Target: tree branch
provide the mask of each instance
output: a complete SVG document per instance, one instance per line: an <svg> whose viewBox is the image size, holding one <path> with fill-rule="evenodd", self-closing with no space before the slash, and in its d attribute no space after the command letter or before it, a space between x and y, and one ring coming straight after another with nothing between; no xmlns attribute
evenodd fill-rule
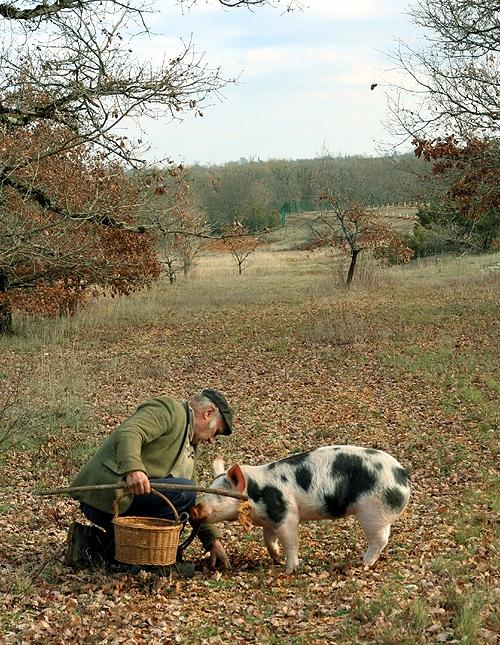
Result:
<svg viewBox="0 0 500 645"><path fill-rule="evenodd" d="M24 20L28 21L37 18L47 18L66 9L76 8L82 5L82 0L56 0L51 4L44 3L36 6L31 9L19 9L10 3L4 3L0 4L0 16L12 20Z"/></svg>

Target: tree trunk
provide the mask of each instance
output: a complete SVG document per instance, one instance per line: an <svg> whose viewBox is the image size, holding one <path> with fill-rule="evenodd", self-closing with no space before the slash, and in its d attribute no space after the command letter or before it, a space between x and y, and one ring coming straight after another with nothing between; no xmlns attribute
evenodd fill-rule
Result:
<svg viewBox="0 0 500 645"><path fill-rule="evenodd" d="M0 304L0 335L12 334L12 312L9 304Z"/></svg>
<svg viewBox="0 0 500 645"><path fill-rule="evenodd" d="M346 283L346 288L350 288L352 281L354 273L357 260L357 257L360 251L358 250L353 250L351 256L351 261L347 276Z"/></svg>
<svg viewBox="0 0 500 645"><path fill-rule="evenodd" d="M0 302L0 335L8 334L12 334L12 310L10 304ZM7 277L4 272L0 272L0 293L5 293L7 290Z"/></svg>

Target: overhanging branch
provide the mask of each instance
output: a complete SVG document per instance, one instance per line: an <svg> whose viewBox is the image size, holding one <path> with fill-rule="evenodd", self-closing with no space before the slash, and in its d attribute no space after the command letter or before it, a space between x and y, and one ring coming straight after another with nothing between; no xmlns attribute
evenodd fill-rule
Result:
<svg viewBox="0 0 500 645"><path fill-rule="evenodd" d="M117 220L108 214L88 213L76 213L62 207L48 196L45 192L26 181L20 179L16 179L8 175L4 172L0 172L0 185L8 186L12 188L24 197L33 200L41 207L47 210L66 219L78 221L88 221L98 225L114 229L140 233L145 233L148 227L143 225L130 225L125 222Z"/></svg>
<svg viewBox="0 0 500 645"><path fill-rule="evenodd" d="M76 8L82 5L81 0L57 0L51 4L43 3L36 6L31 9L20 9L10 3L4 3L0 4L0 16L12 20L24 20L28 21L37 18L44 18L58 13L63 10Z"/></svg>

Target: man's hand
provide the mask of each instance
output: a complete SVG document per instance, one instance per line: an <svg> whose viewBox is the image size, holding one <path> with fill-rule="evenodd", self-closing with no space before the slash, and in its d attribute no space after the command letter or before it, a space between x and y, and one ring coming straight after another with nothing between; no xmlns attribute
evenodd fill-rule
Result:
<svg viewBox="0 0 500 645"><path fill-rule="evenodd" d="M214 569L219 561L224 569L227 570L231 568L231 566L228 557L220 540L216 539L213 543L210 549L210 566Z"/></svg>
<svg viewBox="0 0 500 645"><path fill-rule="evenodd" d="M146 474L142 471L134 471L127 474L126 478L126 482L129 487L130 491L135 495L142 495L150 493L151 489L149 480Z"/></svg>

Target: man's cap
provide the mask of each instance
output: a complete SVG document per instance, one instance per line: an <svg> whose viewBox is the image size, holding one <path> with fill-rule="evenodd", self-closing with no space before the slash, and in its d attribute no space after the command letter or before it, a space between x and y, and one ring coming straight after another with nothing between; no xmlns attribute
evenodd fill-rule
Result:
<svg viewBox="0 0 500 645"><path fill-rule="evenodd" d="M216 406L219 410L222 416L225 423L225 429L222 434L226 435L230 435L232 432L232 416L233 418L232 410L229 405L225 397L218 390L212 389L202 389L202 394L211 400Z"/></svg>

